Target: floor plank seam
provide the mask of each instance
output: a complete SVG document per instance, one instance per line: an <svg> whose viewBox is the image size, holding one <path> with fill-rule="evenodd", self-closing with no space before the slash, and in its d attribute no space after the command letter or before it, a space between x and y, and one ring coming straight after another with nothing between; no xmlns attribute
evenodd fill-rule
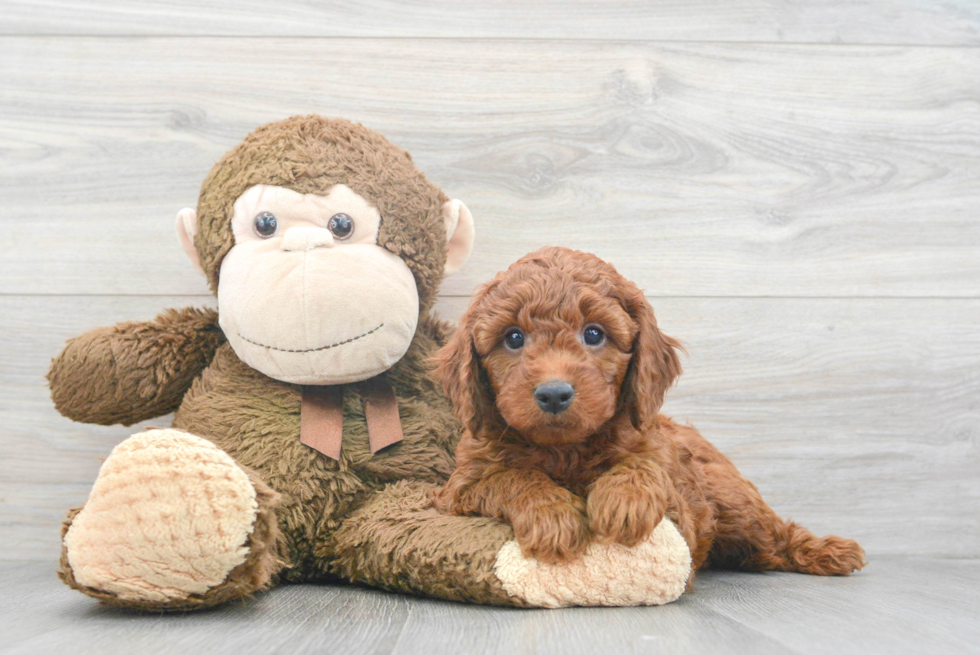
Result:
<svg viewBox="0 0 980 655"><path fill-rule="evenodd" d="M979 43L944 44L912 43L891 42L885 43L865 43L802 41L738 41L686 39L624 39L612 37L558 37L536 36L458 36L358 35L221 34L110 34L88 33L42 33L0 33L0 39L60 38L73 39L178 39L186 40L201 39L240 39L352 41L481 42L599 43L636 44L702 45L725 46L757 46L799 48L803 47L824 48L886 49L895 48L979 50Z"/></svg>

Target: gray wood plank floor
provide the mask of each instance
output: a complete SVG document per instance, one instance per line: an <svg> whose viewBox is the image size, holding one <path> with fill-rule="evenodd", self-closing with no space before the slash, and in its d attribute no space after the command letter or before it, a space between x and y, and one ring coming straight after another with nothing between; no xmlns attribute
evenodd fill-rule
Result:
<svg viewBox="0 0 980 655"><path fill-rule="evenodd" d="M3 0L0 34L197 35L241 36L495 38L577 39L587 38L740 42L745 41L870 44L980 45L980 7L972 0L917 1L913 0L737 0L686 0L680 1L618 0L614 2L590 0L498 0L487 2L363 0L357 3L290 0L276 2L274 7L260 0L176 2L161 0Z"/></svg>
<svg viewBox="0 0 980 655"><path fill-rule="evenodd" d="M753 574L707 571L698 578L695 590L664 607L545 610L521 610L472 606L346 586L308 585L277 588L248 602L197 614L139 615L104 607L62 585L54 576L54 562L0 563L0 654L63 653L105 655L116 653L233 653L237 655L284 653L465 654L479 655L537 653L664 653L709 655L717 653L832 653L837 654L980 653L980 560L882 558L851 578L821 578L783 573Z"/></svg>
<svg viewBox="0 0 980 655"><path fill-rule="evenodd" d="M173 218L182 207L195 204L201 181L216 160L258 124L299 113L317 112L361 121L410 151L421 168L450 194L468 203L478 227L472 260L442 285L443 295L463 295L524 254L545 244L585 249L610 260L651 294L675 296L980 297L980 86L980 49L617 42L373 39L120 38L32 37L1 39L0 192L7 217L0 235L0 294L207 294L205 283L189 266L173 235Z"/></svg>

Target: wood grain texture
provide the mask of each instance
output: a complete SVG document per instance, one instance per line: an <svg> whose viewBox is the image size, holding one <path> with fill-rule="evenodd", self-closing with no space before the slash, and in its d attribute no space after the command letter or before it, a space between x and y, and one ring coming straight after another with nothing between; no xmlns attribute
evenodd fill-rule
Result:
<svg viewBox="0 0 980 655"><path fill-rule="evenodd" d="M980 301L934 299L815 299L661 298L653 300L663 331L682 340L689 350L680 384L669 393L666 413L694 424L741 468L782 515L800 521L818 533L835 533L859 539L872 556L890 554L976 557L980 534L980 373ZM0 558L56 557L58 546L58 526L66 510L83 502L104 458L115 444L139 428L78 425L56 414L43 379L49 361L67 338L99 325L150 318L164 308L211 302L201 297L56 297L0 296L6 346L0 356ZM467 298L443 298L437 308L444 317L455 318L464 310ZM159 426L170 424L167 417L147 422Z"/></svg>
<svg viewBox="0 0 980 655"><path fill-rule="evenodd" d="M0 294L205 294L204 285L187 264L172 234L175 211L195 202L200 182L217 158L258 124L306 111L348 117L380 130L409 151L430 177L472 209L478 225L473 261L443 286L447 295L463 295L524 253L547 243L586 249L617 262L622 272L656 296L980 297L980 49L541 41L224 38L7 38L0 49L0 189L6 214L0 240Z"/></svg>
<svg viewBox="0 0 980 655"><path fill-rule="evenodd" d="M5 632L0 652L12 654L59 652L86 654L199 652L249 654L342 652L347 653L451 655L621 653L774 654L839 653L844 654L975 653L980 630L975 618L980 608L980 560L882 559L851 578L822 578L782 573L752 574L705 572L678 602L662 607L597 609L529 610L484 607L409 597L347 586L303 585L278 588L243 604L230 604L208 612L179 615L139 615L96 605L95 601L65 587L54 577L54 562L0 563L0 624Z"/></svg>
<svg viewBox="0 0 980 655"><path fill-rule="evenodd" d="M183 2L152 0L6 0L0 5L5 19L0 25L1 34L39 34L280 36L587 39L745 42L749 41L870 44L980 45L980 7L969 0L947 0L941 3L910 0L806 0L789 3L781 0L658 0L620 0L612 3L593 0L510 0L483 2L365 0L360 2L277 2L274 9L258 0Z"/></svg>

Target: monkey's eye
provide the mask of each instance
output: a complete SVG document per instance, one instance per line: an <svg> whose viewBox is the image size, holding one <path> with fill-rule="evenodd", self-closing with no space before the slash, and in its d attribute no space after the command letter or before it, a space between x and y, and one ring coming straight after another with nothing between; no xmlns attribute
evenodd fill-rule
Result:
<svg viewBox="0 0 980 655"><path fill-rule="evenodd" d="M598 326L592 325L588 325L583 332L583 341L586 345L595 346L602 344L605 339L605 334Z"/></svg>
<svg viewBox="0 0 980 655"><path fill-rule="evenodd" d="M268 238L276 234L278 227L277 219L273 213L267 211L263 211L256 216L254 222L254 228L256 233L263 238Z"/></svg>
<svg viewBox="0 0 980 655"><path fill-rule="evenodd" d="M348 215L344 213L337 213L330 218L327 227L336 240L344 240L350 237L354 228L354 223L352 218Z"/></svg>
<svg viewBox="0 0 980 655"><path fill-rule="evenodd" d="M525 344L525 335L519 328L512 328L507 331L504 337L504 342L507 348L511 350L520 350Z"/></svg>

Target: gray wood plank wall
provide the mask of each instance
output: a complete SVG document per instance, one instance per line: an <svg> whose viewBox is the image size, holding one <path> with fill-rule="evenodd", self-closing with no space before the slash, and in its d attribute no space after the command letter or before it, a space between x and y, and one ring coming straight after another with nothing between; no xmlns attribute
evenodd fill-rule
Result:
<svg viewBox="0 0 980 655"><path fill-rule="evenodd" d="M551 243L590 250L609 260L648 291L664 330L686 342L686 374L669 398L667 411L696 425L736 461L779 511L815 529L859 538L872 556L888 554L973 557L980 555L980 93L980 4L967 0L945 2L837 1L546 2L278 3L274 12L257 2L0 2L0 331L0 559L55 557L59 522L66 508L83 502L103 456L132 429L75 425L53 411L42 376L66 338L107 322L150 317L165 307L214 303L187 263L172 233L174 212L195 202L200 183L215 159L260 123L311 111L359 120L409 150L429 177L466 202L479 223L473 260L444 284L439 310L452 319L461 312L473 287L532 248Z"/></svg>

